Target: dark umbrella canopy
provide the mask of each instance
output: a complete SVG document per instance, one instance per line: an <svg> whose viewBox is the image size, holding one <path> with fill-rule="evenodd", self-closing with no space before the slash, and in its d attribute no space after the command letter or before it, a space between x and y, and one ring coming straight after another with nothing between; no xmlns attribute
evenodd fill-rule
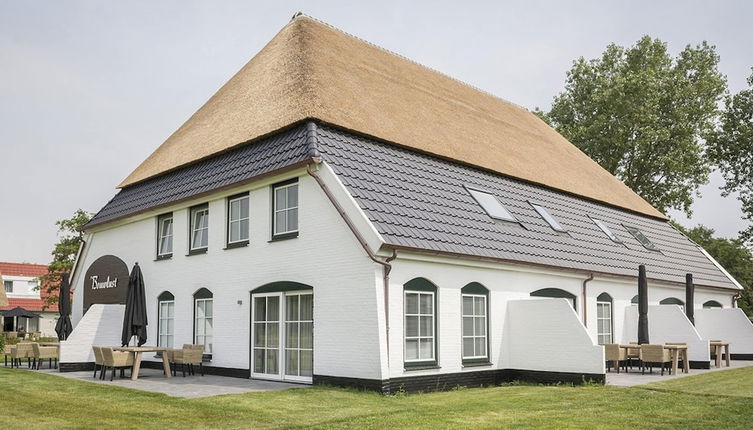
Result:
<svg viewBox="0 0 753 430"><path fill-rule="evenodd" d="M639 313L638 322L638 344L649 344L648 309L648 287L645 266L640 264L639 268L638 287L638 297L639 295L638 308Z"/></svg>
<svg viewBox="0 0 753 430"><path fill-rule="evenodd" d="M72 324L69 316L70 312L70 291L69 274L63 274L61 284L59 290L59 297L58 306L60 315L55 328L59 340L66 340L70 335L72 331Z"/></svg>
<svg viewBox="0 0 753 430"><path fill-rule="evenodd" d="M0 311L3 317L10 318L16 317L29 318L34 318L40 316L37 314L32 312L25 309L21 307L16 307L10 310Z"/></svg>
<svg viewBox="0 0 753 430"><path fill-rule="evenodd" d="M144 280L138 263L136 263L133 268L129 278L122 336L122 346L127 346L133 336L138 336L138 347L147 342L147 319Z"/></svg>

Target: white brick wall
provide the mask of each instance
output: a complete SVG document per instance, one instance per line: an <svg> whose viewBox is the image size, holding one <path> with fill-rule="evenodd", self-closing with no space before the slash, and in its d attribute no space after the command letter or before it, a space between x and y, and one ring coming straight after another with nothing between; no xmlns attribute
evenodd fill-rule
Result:
<svg viewBox="0 0 753 430"><path fill-rule="evenodd" d="M753 354L753 325L741 309L737 308L731 308L729 309L699 309L695 311L695 321L697 330L703 338L708 340L717 339L730 342L730 350L731 354Z"/></svg>
<svg viewBox="0 0 753 430"><path fill-rule="evenodd" d="M649 343L654 344L663 344L667 342L686 342L688 346L688 356L690 361L709 361L709 348L708 339L702 337L691 323L678 305L655 305L648 308L649 335ZM637 341L638 306L630 306L625 309L624 323L623 342Z"/></svg>
<svg viewBox="0 0 753 430"><path fill-rule="evenodd" d="M122 327L125 305L111 305L96 304L91 306L87 313L76 325L68 340L60 342L60 363L72 363L93 362L94 358L92 349L92 345L113 346L119 346L121 342Z"/></svg>

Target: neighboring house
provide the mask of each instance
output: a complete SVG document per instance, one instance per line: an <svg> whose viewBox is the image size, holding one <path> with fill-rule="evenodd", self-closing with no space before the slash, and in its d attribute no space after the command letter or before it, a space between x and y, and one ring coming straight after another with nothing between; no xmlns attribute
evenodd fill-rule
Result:
<svg viewBox="0 0 753 430"><path fill-rule="evenodd" d="M671 226L660 213L530 112L300 14L122 183L120 191L85 226L85 243L72 278L74 334L61 348L63 370L90 366L92 342L118 342L129 269L138 262L145 277L150 343L175 347L185 343L203 343L209 372L253 378L360 386L382 391L447 389L459 384L480 385L516 378L577 381L604 378L603 343L629 341L638 266L648 267L650 304L685 298L685 273L695 275L696 308L709 301L730 309L740 288L704 251ZM667 307L661 317L676 322L677 329L696 333L677 306ZM707 342L697 361L709 360Z"/></svg>
<svg viewBox="0 0 753 430"><path fill-rule="evenodd" d="M36 332L41 332L42 335L52 337L57 335L54 330L58 315L57 305L47 307L44 298L46 294L39 286L39 278L48 272L46 265L19 263L0 262L0 272L2 276L4 290L8 299L8 306L0 306L0 311L6 311L20 307L39 316L32 318L5 318L0 314L2 321L2 332L17 331L19 327L23 326L27 333Z"/></svg>

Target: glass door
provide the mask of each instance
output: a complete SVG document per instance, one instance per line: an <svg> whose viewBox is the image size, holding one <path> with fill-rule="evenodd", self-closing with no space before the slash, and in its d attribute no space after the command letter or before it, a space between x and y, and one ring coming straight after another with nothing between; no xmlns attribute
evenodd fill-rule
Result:
<svg viewBox="0 0 753 430"><path fill-rule="evenodd" d="M313 374L313 294L309 292L288 292L280 293L256 294L252 296L252 377L268 379L277 379L311 383Z"/></svg>

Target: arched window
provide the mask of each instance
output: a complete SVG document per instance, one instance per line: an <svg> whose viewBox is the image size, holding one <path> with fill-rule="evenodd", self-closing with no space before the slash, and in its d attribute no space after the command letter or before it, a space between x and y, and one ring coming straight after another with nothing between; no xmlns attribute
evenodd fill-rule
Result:
<svg viewBox="0 0 753 430"><path fill-rule="evenodd" d="M719 308L723 308L723 305L717 301L713 300L709 300L703 304L703 308L706 309Z"/></svg>
<svg viewBox="0 0 753 430"><path fill-rule="evenodd" d="M488 289L478 282L471 282L461 289L462 307L462 359L464 363L481 362L489 362L488 345L488 301L489 293Z"/></svg>
<svg viewBox="0 0 753 430"><path fill-rule="evenodd" d="M635 295L631 300L631 304L634 305L638 305L639 303L639 295Z"/></svg>
<svg viewBox="0 0 753 430"><path fill-rule="evenodd" d="M530 293L530 296L535 297L561 298L565 298L569 300L573 308L577 310L576 301L576 296L564 290L556 288L545 288Z"/></svg>
<svg viewBox="0 0 753 430"><path fill-rule="evenodd" d="M419 366L436 365L437 361L436 335L437 321L437 287L431 282L424 278L415 278L404 284L404 360L405 366Z"/></svg>
<svg viewBox="0 0 753 430"><path fill-rule="evenodd" d="M603 344L613 343L613 316L612 307L613 301L611 296L606 293L602 293L597 298L597 331L598 343Z"/></svg>
<svg viewBox="0 0 753 430"><path fill-rule="evenodd" d="M167 291L163 291L158 297L158 338L157 342L158 346L172 348L174 345L174 320L175 312L174 295Z"/></svg>
<svg viewBox="0 0 753 430"><path fill-rule="evenodd" d="M660 305L678 305L683 311L684 313L684 302L677 298L673 297L669 297L664 299L659 302Z"/></svg>
<svg viewBox="0 0 753 430"><path fill-rule="evenodd" d="M213 346L213 296L212 292L205 288L200 288L194 295L194 344L200 344L204 345L204 354L212 354Z"/></svg>

